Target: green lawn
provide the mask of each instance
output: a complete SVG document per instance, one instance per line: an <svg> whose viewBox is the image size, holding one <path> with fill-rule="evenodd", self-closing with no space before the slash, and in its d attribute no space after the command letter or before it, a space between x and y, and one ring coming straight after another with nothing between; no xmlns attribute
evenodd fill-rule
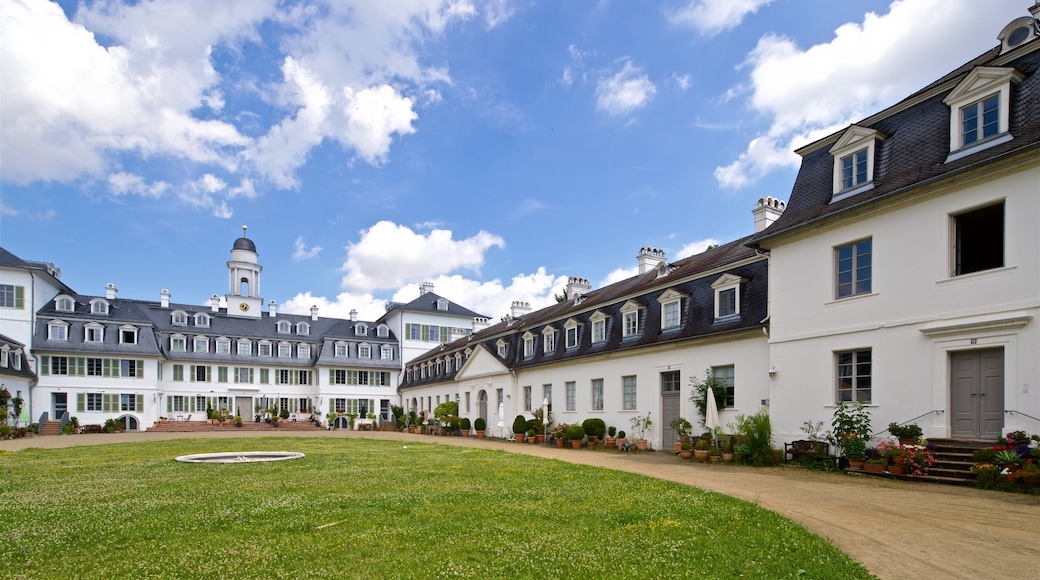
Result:
<svg viewBox="0 0 1040 580"><path fill-rule="evenodd" d="M468 577L479 578L671 577L828 578L869 578L864 569L831 545L795 523L746 502L652 478L489 450L347 439L248 439L184 440L0 453L0 577L54 578L345 577L406 578ZM176 455L221 451L300 451L304 459L261 464L219 465L182 464L172 460Z"/></svg>

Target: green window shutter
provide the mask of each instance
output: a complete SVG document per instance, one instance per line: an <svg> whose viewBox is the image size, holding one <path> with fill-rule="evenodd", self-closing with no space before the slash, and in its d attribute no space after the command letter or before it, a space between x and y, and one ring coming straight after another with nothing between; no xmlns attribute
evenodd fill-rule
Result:
<svg viewBox="0 0 1040 580"><path fill-rule="evenodd" d="M251 385L254 381L254 369L250 368L248 371L248 380Z"/></svg>
<svg viewBox="0 0 1040 580"><path fill-rule="evenodd" d="M448 332L449 328L443 325L440 329L440 343L448 343Z"/></svg>
<svg viewBox="0 0 1040 580"><path fill-rule="evenodd" d="M76 400L77 412L84 412L85 402L85 393L77 393Z"/></svg>
<svg viewBox="0 0 1040 580"><path fill-rule="evenodd" d="M17 309L24 309L24 286L14 286L15 294L15 302L14 307Z"/></svg>
<svg viewBox="0 0 1040 580"><path fill-rule="evenodd" d="M144 378L144 375L143 371L144 367L144 360L138 359L136 362L136 378Z"/></svg>
<svg viewBox="0 0 1040 580"><path fill-rule="evenodd" d="M260 384L269 384L269 369L263 367L260 371Z"/></svg>
<svg viewBox="0 0 1040 580"><path fill-rule="evenodd" d="M420 340L424 341L428 341L429 337L429 325L421 325L421 331Z"/></svg>
<svg viewBox="0 0 1040 580"><path fill-rule="evenodd" d="M330 398L329 401L329 413L333 413L334 411L334 399Z"/></svg>
<svg viewBox="0 0 1040 580"><path fill-rule="evenodd" d="M84 363L84 358L80 357L70 357L69 362L69 374L75 376L85 376Z"/></svg>
<svg viewBox="0 0 1040 580"><path fill-rule="evenodd" d="M187 401L185 407L188 412L195 412L195 396L189 396Z"/></svg>
<svg viewBox="0 0 1040 580"><path fill-rule="evenodd" d="M235 383L239 383L239 367L233 367L233 382Z"/></svg>
<svg viewBox="0 0 1040 580"><path fill-rule="evenodd" d="M173 411L173 396L168 396L166 397L167 401L167 412L169 413Z"/></svg>
<svg viewBox="0 0 1040 580"><path fill-rule="evenodd" d="M163 366L162 361L156 361L157 365L156 364L157 372L156 374L157 380L161 381L163 378L163 372L162 374Z"/></svg>
<svg viewBox="0 0 1040 580"><path fill-rule="evenodd" d="M328 374L328 384L330 385L334 384L334 371L333 369L329 369Z"/></svg>
<svg viewBox="0 0 1040 580"><path fill-rule="evenodd" d="M144 413L144 394L136 394L136 403L135 407L138 413Z"/></svg>
<svg viewBox="0 0 1040 580"><path fill-rule="evenodd" d="M228 375L227 377L228 368L223 366L217 366L218 374L218 379L217 377L218 382L224 383L228 382Z"/></svg>
<svg viewBox="0 0 1040 580"><path fill-rule="evenodd" d="M41 375L50 375L50 361L51 357L44 354L41 358Z"/></svg>
<svg viewBox="0 0 1040 580"><path fill-rule="evenodd" d="M117 362L112 359L102 359L103 376L108 377L113 376L112 362ZM118 367L116 370L116 375L118 375Z"/></svg>
<svg viewBox="0 0 1040 580"><path fill-rule="evenodd" d="M206 366L204 367L205 371L205 382L211 382L212 378L212 373L211 366Z"/></svg>
<svg viewBox="0 0 1040 580"><path fill-rule="evenodd" d="M102 402L103 403L102 408L103 412L113 412L113 400L116 396L112 394L103 394L102 397L103 397Z"/></svg>

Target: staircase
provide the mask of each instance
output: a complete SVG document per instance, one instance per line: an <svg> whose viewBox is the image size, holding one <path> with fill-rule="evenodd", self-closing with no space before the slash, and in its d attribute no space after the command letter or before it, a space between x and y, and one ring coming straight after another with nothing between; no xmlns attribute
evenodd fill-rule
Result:
<svg viewBox="0 0 1040 580"><path fill-rule="evenodd" d="M38 434L40 436L50 436L61 435L61 422L58 420L50 420L43 423L40 427Z"/></svg>
<svg viewBox="0 0 1040 580"><path fill-rule="evenodd" d="M996 442L990 441L941 439L929 439L928 443L931 448L935 461L926 476L913 476L902 474L898 474L867 472L856 472L866 475L884 477L895 479L931 482L952 485L962 485L969 486L973 485L975 476L970 471L971 466L975 464L971 454L976 450L991 447Z"/></svg>

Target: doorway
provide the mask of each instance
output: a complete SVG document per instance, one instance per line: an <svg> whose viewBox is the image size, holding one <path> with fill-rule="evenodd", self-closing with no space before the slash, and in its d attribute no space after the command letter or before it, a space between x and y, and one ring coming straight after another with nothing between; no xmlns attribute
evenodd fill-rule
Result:
<svg viewBox="0 0 1040 580"><path fill-rule="evenodd" d="M68 409L67 406L67 393L52 393L52 404L53 420L60 420L64 416Z"/></svg>
<svg viewBox="0 0 1040 580"><path fill-rule="evenodd" d="M483 419L485 425L487 424L488 400L487 394L485 390L481 390L478 394L477 413L478 418Z"/></svg>
<svg viewBox="0 0 1040 580"><path fill-rule="evenodd" d="M252 397L234 397L235 413L236 415L243 418L243 420L249 420L250 417L255 417L253 413L254 409L252 399Z"/></svg>
<svg viewBox="0 0 1040 580"><path fill-rule="evenodd" d="M973 351L955 352L950 354L951 366L951 436L955 438L976 439L995 439L1002 434L1004 419L1004 353L1002 348Z"/></svg>
<svg viewBox="0 0 1040 580"><path fill-rule="evenodd" d="M673 442L678 440L678 436L670 424L681 416L680 381L680 371L667 371L661 373L662 429L662 448L666 450L670 449Z"/></svg>

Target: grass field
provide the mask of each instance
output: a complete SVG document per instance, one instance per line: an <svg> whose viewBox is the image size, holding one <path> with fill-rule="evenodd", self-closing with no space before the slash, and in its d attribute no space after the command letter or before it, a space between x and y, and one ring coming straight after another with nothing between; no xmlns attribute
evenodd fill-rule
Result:
<svg viewBox="0 0 1040 580"><path fill-rule="evenodd" d="M258 439L184 440L0 453L0 577L53 578L345 577L402 578L640 578L663 577L716 578L867 578L865 570L832 546L795 523L746 502L652 478L489 450L351 439ZM175 463L175 455L222 451L301 451L304 459L262 464L204 465Z"/></svg>

